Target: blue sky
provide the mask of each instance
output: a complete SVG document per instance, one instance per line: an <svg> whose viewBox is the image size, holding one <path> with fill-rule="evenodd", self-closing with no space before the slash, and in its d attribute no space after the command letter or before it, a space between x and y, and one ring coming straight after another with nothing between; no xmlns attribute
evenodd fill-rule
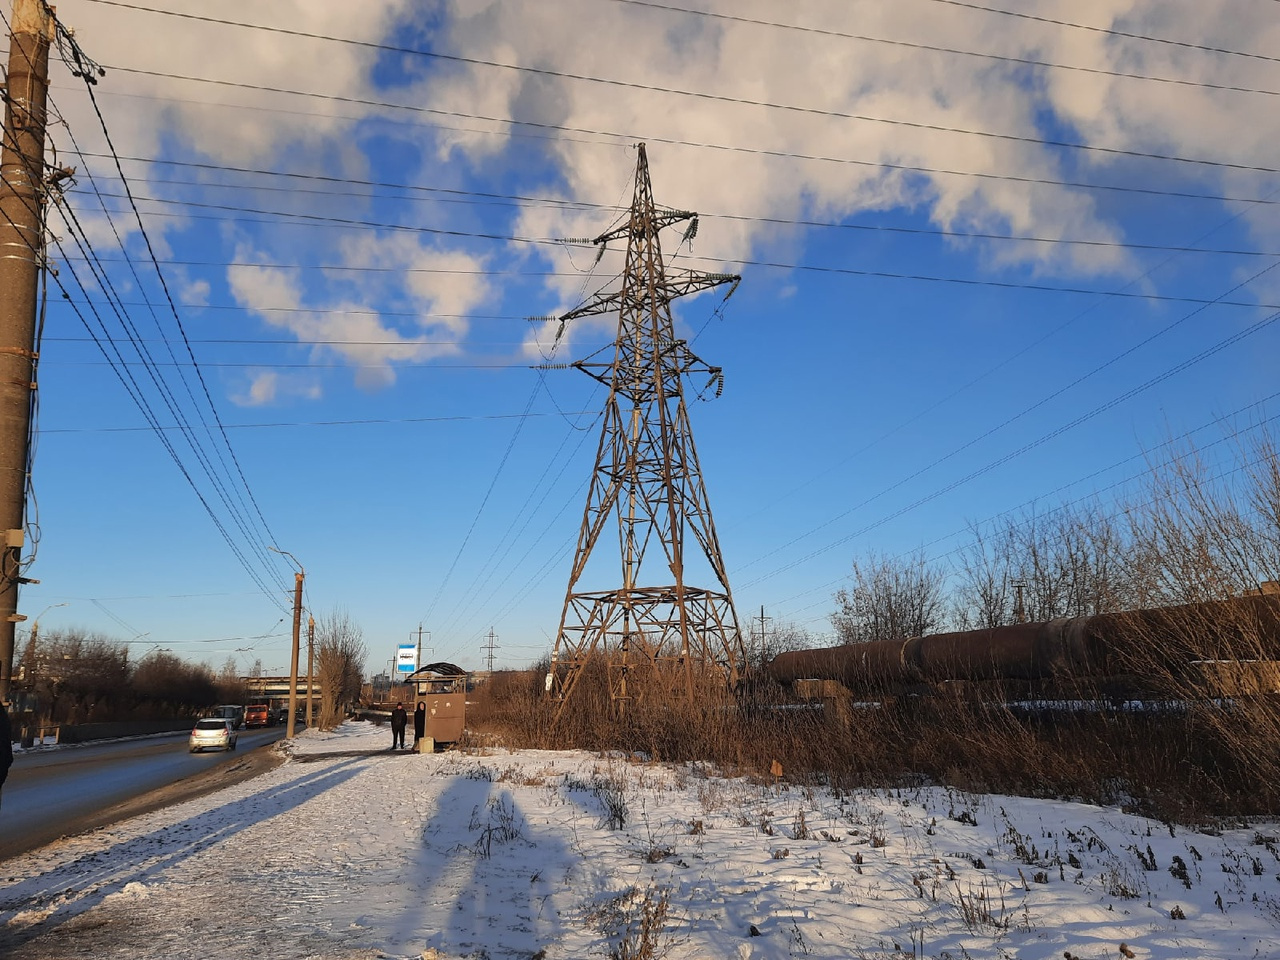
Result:
<svg viewBox="0 0 1280 960"><path fill-rule="evenodd" d="M700 356L726 371L722 397L690 403L693 428L740 618L766 615L826 634L833 596L857 556L923 551L945 563L969 525L1029 505L1123 493L1148 453L1174 437L1206 443L1274 416L1280 238L1274 156L1280 25L1268 0L1212 5L1151 0L1020 3L1005 13L954 2L522 2L195 2L62 0L57 14L106 71L93 91L169 293L162 290L85 86L54 58L57 161L78 167L53 255L73 303L51 296L40 368L39 442L34 476L41 539L20 609L47 630L75 626L200 660L287 669L290 564L264 546L290 551L307 569L307 605L319 615L343 607L363 629L374 671L422 624L430 655L477 668L491 628L500 665L521 666L550 650L595 449L603 389L576 371L532 368L583 358L611 340L613 319L575 324L557 345L553 325L526 319L560 313L614 282L619 260L561 240L602 233L630 198L638 142L646 142L657 202L702 214L696 239L663 238L673 264L744 276L727 304L716 291L680 303L676 319ZM208 462L207 472L139 360L101 278L126 309ZM120 382L127 369L179 455L181 470ZM121 347L124 364L106 361L73 306ZM82 257L89 247L104 263L96 279Z"/></svg>

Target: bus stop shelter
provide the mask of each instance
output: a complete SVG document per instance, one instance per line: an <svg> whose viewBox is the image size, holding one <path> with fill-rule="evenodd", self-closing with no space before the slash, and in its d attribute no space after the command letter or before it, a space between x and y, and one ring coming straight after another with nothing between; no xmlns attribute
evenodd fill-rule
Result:
<svg viewBox="0 0 1280 960"><path fill-rule="evenodd" d="M414 704L424 703L426 712L424 740L419 743L419 752L432 752L437 745L455 743L461 739L465 724L465 710L467 686L467 673L461 668L448 662L438 662L423 666L408 676L405 681L415 690Z"/></svg>

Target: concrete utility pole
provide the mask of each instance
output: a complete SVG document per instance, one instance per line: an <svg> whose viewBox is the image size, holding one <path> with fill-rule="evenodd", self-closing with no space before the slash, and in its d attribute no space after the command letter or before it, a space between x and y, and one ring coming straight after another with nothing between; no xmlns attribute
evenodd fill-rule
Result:
<svg viewBox="0 0 1280 960"><path fill-rule="evenodd" d="M44 150L49 49L55 24L43 0L13 0L2 148L0 152L0 702L9 703L16 623L23 619L17 612L25 523L25 507L29 466L31 413L36 367L35 337L39 278L43 264Z"/></svg>
<svg viewBox="0 0 1280 960"><path fill-rule="evenodd" d="M308 648L307 671L307 687L306 722L308 729L312 728L313 720L313 671L315 618L309 614L308 619Z"/></svg>

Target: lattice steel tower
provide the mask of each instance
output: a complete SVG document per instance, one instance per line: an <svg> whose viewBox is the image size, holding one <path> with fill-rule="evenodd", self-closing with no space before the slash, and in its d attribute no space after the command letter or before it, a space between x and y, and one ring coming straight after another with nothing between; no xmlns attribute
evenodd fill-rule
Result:
<svg viewBox="0 0 1280 960"><path fill-rule="evenodd" d="M561 318L561 325L581 316L618 312L619 319L612 361L588 359L571 364L609 387L601 436L552 659L547 689L562 715L587 664L596 656L606 657L609 693L614 710L622 713L636 696L662 692L694 698L709 673L727 689L741 677L746 665L745 651L688 419L683 384L685 375L704 373L719 394L721 369L708 366L675 336L670 304L677 297L740 281L738 276L665 269L659 241L660 229L687 221L686 239L696 233L697 214L655 207L644 144L639 145L633 202L626 222L592 241L601 247L615 239L627 239L625 270L621 291L599 294ZM621 561L620 586L589 591L581 581L609 521L616 524ZM708 586L691 586L685 577L692 569ZM611 572L605 582L618 583L618 572Z"/></svg>

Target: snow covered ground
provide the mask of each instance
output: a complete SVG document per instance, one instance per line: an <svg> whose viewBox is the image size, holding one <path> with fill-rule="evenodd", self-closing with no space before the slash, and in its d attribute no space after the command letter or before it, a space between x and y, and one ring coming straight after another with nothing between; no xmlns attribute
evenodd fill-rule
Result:
<svg viewBox="0 0 1280 960"><path fill-rule="evenodd" d="M327 958L656 958L940 958L1280 958L1280 825L1254 823L1216 836L1082 804L972 795L937 787L847 792L721 777L703 767L656 765L578 752L391 754L389 729L351 722L332 735L308 731L287 747L290 760L262 777L0 863L0 955L9 958Z"/></svg>

